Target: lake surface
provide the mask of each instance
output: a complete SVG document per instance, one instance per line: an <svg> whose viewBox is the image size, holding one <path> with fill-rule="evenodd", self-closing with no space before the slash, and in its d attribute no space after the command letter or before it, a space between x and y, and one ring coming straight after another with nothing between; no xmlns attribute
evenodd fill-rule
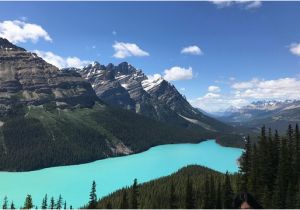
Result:
<svg viewBox="0 0 300 210"><path fill-rule="evenodd" d="M79 207L88 202L91 185L94 179L97 185L97 193L98 197L106 195L122 187L131 185L135 177L139 183L147 181L171 174L184 166L191 164L196 164L208 167L221 172L234 172L238 171L237 160L242 153L241 149L225 147L220 146L213 140L209 140L198 144L178 144L157 146L152 148L147 151L137 154L122 157L110 158L85 164L48 168L40 170L28 172L0 172L0 199L2 204L3 197L7 194L9 202L13 199L17 208L23 205L27 193L32 195L34 204L40 207L42 199L47 192L49 204L49 196L54 196L56 201L60 193L66 201L68 206Z"/></svg>

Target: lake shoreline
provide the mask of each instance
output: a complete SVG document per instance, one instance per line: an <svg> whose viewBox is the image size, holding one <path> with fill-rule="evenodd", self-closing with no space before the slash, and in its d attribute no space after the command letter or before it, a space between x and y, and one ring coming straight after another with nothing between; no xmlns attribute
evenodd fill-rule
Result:
<svg viewBox="0 0 300 210"><path fill-rule="evenodd" d="M122 154L113 156L105 157L107 158L96 159L96 160L80 162L75 164L62 165L58 165L41 168L40 168L33 170L20 170L22 171L14 170L5 170L1 171L0 169L0 173L2 172L6 172L10 173L13 172L20 173L25 172L23 173L30 172L39 171L41 170L53 168L60 167L64 167L81 165L88 164L102 160L110 159L112 158L125 157L127 156L139 154L147 151L151 149L156 147L168 145L172 145L177 144L175 145L186 144L198 144L205 141L213 140L218 144L221 146L226 147L230 147L228 146L224 146L222 145L214 139L203 139L205 140L200 140L196 142L188 142L188 141L185 143L174 143L160 144L152 146L144 150L139 151L128 154Z"/></svg>
<svg viewBox="0 0 300 210"><path fill-rule="evenodd" d="M222 173L228 171L233 173L238 171L238 167L235 160L242 154L242 149L224 147L216 143L216 141L211 139L197 143L191 143L169 144L152 147L145 152L119 157L112 157L83 164L53 167L27 172L0 172L0 197L8 196L9 199L13 199L15 204L18 206L22 205L27 194L31 194L34 200L40 203L43 197L47 194L56 198L61 194L64 198L75 207L81 206L87 202L91 184L94 179L99 187L98 197L102 197L123 187L130 186L136 177L140 184L149 181L172 174L181 168L188 165L200 165Z"/></svg>
<svg viewBox="0 0 300 210"><path fill-rule="evenodd" d="M102 160L110 159L112 158L125 157L127 156L139 154L147 151L153 148L161 146L170 145L190 144L194 144L194 145L198 144L202 142L213 140L217 144L223 147L234 148L236 148L241 149L238 147L234 147L224 144L218 140L216 139L205 139L195 142L190 141L179 143L174 143L160 144L152 146L144 150L139 151L128 154L121 154L104 158L88 161L79 162L75 164L62 165L58 165L41 168L38 168L34 170L19 170L21 171L15 170L5 170L1 171L0 169L0 173L3 172L7 172L9 173L14 172L18 173L25 172L23 173L30 172L39 171L41 170L59 167L64 167L81 165L88 164Z"/></svg>

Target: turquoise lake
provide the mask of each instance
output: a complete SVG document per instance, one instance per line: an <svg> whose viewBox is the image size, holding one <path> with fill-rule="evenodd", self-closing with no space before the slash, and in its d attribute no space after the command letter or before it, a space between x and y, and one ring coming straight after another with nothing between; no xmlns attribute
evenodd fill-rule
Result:
<svg viewBox="0 0 300 210"><path fill-rule="evenodd" d="M27 193L32 195L34 204L40 207L42 199L47 192L49 201L49 197L54 196L56 200L60 193L66 201L68 206L79 207L88 202L91 185L94 179L97 184L97 193L98 197L106 195L122 187L131 185L135 177L139 183L144 182L171 174L184 166L191 164L196 164L205 166L221 172L238 172L237 160L240 156L243 150L235 148L225 147L220 146L213 139L196 144L177 144L157 146L152 148L147 151L137 154L120 157L110 158L85 164L68 166L54 167L28 172L0 172L0 194L1 204L5 195L8 196L9 203L13 200L17 208L23 206Z"/></svg>

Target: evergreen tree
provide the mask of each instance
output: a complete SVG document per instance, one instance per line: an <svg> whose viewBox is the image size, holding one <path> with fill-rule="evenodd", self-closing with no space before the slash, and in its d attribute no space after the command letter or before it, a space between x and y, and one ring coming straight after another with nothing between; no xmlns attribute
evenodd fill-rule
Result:
<svg viewBox="0 0 300 210"><path fill-rule="evenodd" d="M128 209L129 207L127 193L125 189L123 192L121 203L120 208L121 209Z"/></svg>
<svg viewBox="0 0 300 210"><path fill-rule="evenodd" d="M280 150L281 141L280 143L280 137L277 130L275 130L275 132L272 145L273 145L272 150L273 148L272 157L273 155L272 160L273 162L272 163L275 173L274 171L275 176L273 181L275 181L277 173L278 167L279 156Z"/></svg>
<svg viewBox="0 0 300 210"><path fill-rule="evenodd" d="M251 164L251 147L250 137L248 136L246 140L245 147L245 149L242 155L240 163L240 172L242 175L242 180L241 187L243 191L247 191L248 181L250 176Z"/></svg>
<svg viewBox="0 0 300 210"><path fill-rule="evenodd" d="M107 202L106 207L104 208L108 209L112 209L112 205L111 202Z"/></svg>
<svg viewBox="0 0 300 210"><path fill-rule="evenodd" d="M56 209L61 209L62 208L63 200L62 196L60 194L59 197L56 203Z"/></svg>
<svg viewBox="0 0 300 210"><path fill-rule="evenodd" d="M248 181L248 187L249 191L253 193L254 197L259 197L257 190L259 186L258 182L259 170L257 166L255 165L257 164L261 161L260 160L258 155L257 146L255 143L252 148L251 162L251 166L250 173Z"/></svg>
<svg viewBox="0 0 300 210"><path fill-rule="evenodd" d="M138 209L138 188L137 179L134 179L134 182L131 188L131 200L130 205L131 203L131 209Z"/></svg>
<svg viewBox="0 0 300 210"><path fill-rule="evenodd" d="M300 173L300 163L299 165L300 161L300 134L298 124L296 124L295 129L295 138L294 136L295 142L295 157L296 161L294 162L299 163L296 166L295 172L296 171L297 173L297 177L299 177Z"/></svg>
<svg viewBox="0 0 300 210"><path fill-rule="evenodd" d="M2 209L7 209L8 207L8 200L7 196L5 196L3 202Z"/></svg>
<svg viewBox="0 0 300 210"><path fill-rule="evenodd" d="M28 194L26 197L24 204L24 209L29 209L33 208L33 203L31 195Z"/></svg>
<svg viewBox="0 0 300 210"><path fill-rule="evenodd" d="M294 132L291 124L289 124L287 132L287 134L288 148L289 152L292 152L294 148ZM290 155L289 153L289 158L291 157L293 153L291 153Z"/></svg>
<svg viewBox="0 0 300 210"><path fill-rule="evenodd" d="M64 205L64 209L67 209L67 204L65 200Z"/></svg>
<svg viewBox="0 0 300 210"><path fill-rule="evenodd" d="M274 166L275 160L277 158L273 157L277 154L274 154L274 150L276 147L274 144L271 127L270 129L269 127L269 131L267 143L265 145L265 154L260 154L265 157L264 159L265 163L263 165L264 169L264 173L262 174L261 175L261 179L265 180L264 181L261 186L261 190L260 190L262 194L261 197L261 201L264 207L265 206L271 206L272 202L272 198L273 190L275 184L275 180L277 171L277 168L275 164Z"/></svg>
<svg viewBox="0 0 300 210"><path fill-rule="evenodd" d="M222 209L222 195L221 191L222 191L221 187L221 183L219 180L218 184L216 196L216 203L215 208L218 209Z"/></svg>
<svg viewBox="0 0 300 210"><path fill-rule="evenodd" d="M42 201L41 209L47 209L48 205L47 202L48 202L47 198L48 200L47 195L48 194L46 194Z"/></svg>
<svg viewBox="0 0 300 210"><path fill-rule="evenodd" d="M289 169L289 160L287 152L288 152L287 145L287 139L282 138L281 142L279 160L278 166L278 170L275 187L274 192L273 203L273 207L276 208L286 208L286 203L287 193L288 183L289 175L288 177Z"/></svg>
<svg viewBox="0 0 300 210"><path fill-rule="evenodd" d="M55 205L54 197L51 197L50 202L50 206L49 207L50 209L54 209Z"/></svg>
<svg viewBox="0 0 300 210"><path fill-rule="evenodd" d="M298 184L299 178L299 166L300 164L297 155L297 132L299 132L299 131L296 124L295 131L293 132L289 125L289 127L288 134L290 143L288 152L290 153L289 161L290 165L289 177L289 181L288 185L287 194L286 207L290 209L292 209L296 207L297 199L296 197Z"/></svg>
<svg viewBox="0 0 300 210"><path fill-rule="evenodd" d="M95 209L97 204L97 200L96 189L96 183L97 182L93 181L91 190L90 195L89 203L88 208L91 209Z"/></svg>
<svg viewBox="0 0 300 210"><path fill-rule="evenodd" d="M216 193L215 184L215 180L213 176L211 174L210 177L210 189L209 193L210 199L210 206L208 206L212 209L216 208L215 207L216 201Z"/></svg>
<svg viewBox="0 0 300 210"><path fill-rule="evenodd" d="M223 190L223 208L228 209L232 208L233 198L234 194L232 188L230 178L228 172L226 172L225 176L225 180Z"/></svg>
<svg viewBox="0 0 300 210"><path fill-rule="evenodd" d="M298 182L298 191L296 197L296 206L295 207L296 209L300 209L300 182Z"/></svg>
<svg viewBox="0 0 300 210"><path fill-rule="evenodd" d="M209 196L210 190L208 177L206 174L203 188L203 192L202 207L204 209L209 209L212 207L210 206L211 202Z"/></svg>
<svg viewBox="0 0 300 210"><path fill-rule="evenodd" d="M187 209L191 209L195 208L195 203L193 189L192 181L191 181L189 176L188 175L186 184L185 201L185 208Z"/></svg>
<svg viewBox="0 0 300 210"><path fill-rule="evenodd" d="M177 199L175 193L175 189L174 184L172 181L170 188L170 192L169 205L169 209L174 209L178 208L177 203Z"/></svg>
<svg viewBox="0 0 300 210"><path fill-rule="evenodd" d="M258 187L257 185L256 192L257 196L261 198L263 202L267 202L267 197L264 197L269 191L270 182L269 184L270 179L270 162L269 162L271 154L269 142L266 135L266 129L264 125L261 129L261 133L260 138L258 142L257 155L259 159L259 161L255 163L257 170L258 175L257 176L257 181Z"/></svg>
<svg viewBox="0 0 300 210"><path fill-rule="evenodd" d="M13 201L12 200L10 207L10 209L15 209L15 206Z"/></svg>

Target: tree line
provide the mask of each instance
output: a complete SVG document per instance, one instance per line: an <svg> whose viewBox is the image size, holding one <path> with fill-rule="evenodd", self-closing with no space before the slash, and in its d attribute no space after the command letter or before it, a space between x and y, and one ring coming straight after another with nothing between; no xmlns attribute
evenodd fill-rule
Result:
<svg viewBox="0 0 300 210"><path fill-rule="evenodd" d="M232 174L221 174L202 167L201 170L195 166L190 166L170 176L139 185L135 187L124 188L114 193L99 200L97 207L100 208L136 208L130 202L137 194L138 208L204 208L233 208L235 196L241 193L248 192L253 196L259 205L265 208L289 208L291 209L300 208L300 138L298 124L294 128L289 124L286 134L280 136L277 130L273 131L263 126L259 137L251 141L249 137L246 140L246 144L245 149L239 161L240 169L238 173ZM132 194L132 191L137 188L139 193Z"/></svg>
<svg viewBox="0 0 300 210"><path fill-rule="evenodd" d="M258 143L252 143L249 137L247 139L245 149L240 162L241 184L241 190L248 191L254 195L265 208L300 208L300 138L298 124L294 128L289 124L286 135L282 136L278 134L277 130L273 131L264 127L262 127Z"/></svg>
<svg viewBox="0 0 300 210"><path fill-rule="evenodd" d="M234 208L234 200L236 196L242 192L248 192L253 195L259 204L265 208L300 208L300 138L298 124L294 128L289 124L286 135L280 136L276 130L266 129L263 125L260 135L257 140L251 141L249 137L246 140L245 149L239 161L240 169L238 173L231 174L227 173L224 174L205 167L194 165L184 167L174 174L141 184L135 179L132 185L116 191L100 199L97 198L96 189L96 182L93 181L89 197L89 202L83 208L93 209L97 208L116 209L145 209L143 208L154 209L160 208L169 209L178 209L176 208L189 209L197 208L206 209L224 209ZM46 194L41 204L41 209L67 209L66 201L63 201L62 196L55 200L52 196L49 201ZM24 201L24 208L28 209L36 207L33 203L32 198L29 194ZM5 209L9 207L7 196L5 197L2 208ZM14 208L13 201L9 208Z"/></svg>
<svg viewBox="0 0 300 210"><path fill-rule="evenodd" d="M193 165L183 168L174 174L142 184L138 184L136 178L131 186L119 190L105 197L98 200L96 207L101 209L105 208L122 209L155 209L159 208L166 209L175 209L180 208L185 209L204 208L211 209L232 208L234 196L237 191L238 175L228 174L230 173L223 174L201 166Z"/></svg>
<svg viewBox="0 0 300 210"><path fill-rule="evenodd" d="M42 200L41 204L42 205L38 206L33 203L33 199L31 195L29 194L25 197L24 205L16 209L33 209L33 208L38 209L71 209L73 208L72 205L68 206L66 200L63 200L63 198L60 194L57 200L53 197L50 198L48 202L48 195L46 194ZM12 200L9 204L8 198L6 195L3 200L2 209L15 209L17 208Z"/></svg>

